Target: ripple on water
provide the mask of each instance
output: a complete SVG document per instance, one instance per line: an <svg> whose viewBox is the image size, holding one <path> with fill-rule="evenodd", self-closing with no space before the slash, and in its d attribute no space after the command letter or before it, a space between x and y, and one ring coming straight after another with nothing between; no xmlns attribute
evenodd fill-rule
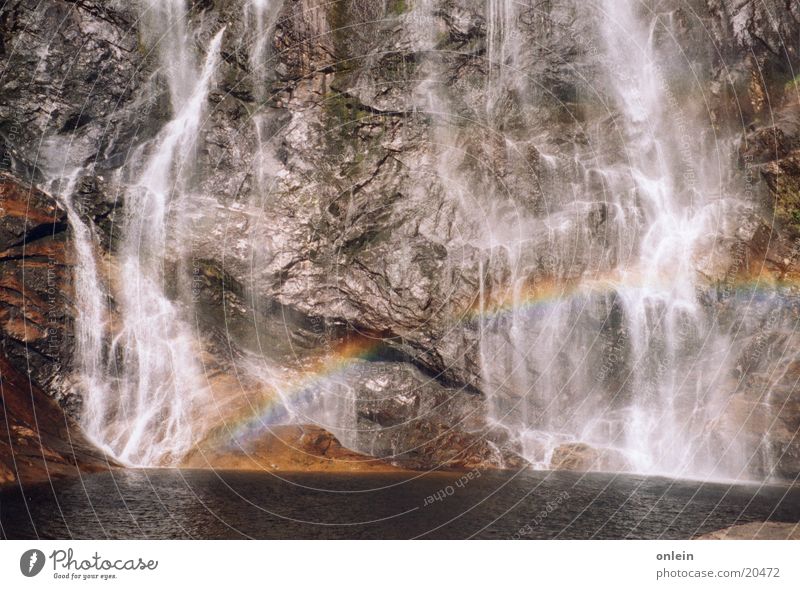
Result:
<svg viewBox="0 0 800 589"><path fill-rule="evenodd" d="M26 488L24 495L15 487L0 492L0 523L5 538L338 538L530 538L534 539L617 538L686 538L749 521L800 521L800 487L712 483L627 475L524 471L519 473L476 472L471 477L458 473L282 474L161 469L116 471Z"/></svg>

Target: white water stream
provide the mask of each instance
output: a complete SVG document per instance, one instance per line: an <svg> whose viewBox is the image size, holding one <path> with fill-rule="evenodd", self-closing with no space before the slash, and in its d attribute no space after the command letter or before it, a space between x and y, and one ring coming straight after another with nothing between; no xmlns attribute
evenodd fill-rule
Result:
<svg viewBox="0 0 800 589"><path fill-rule="evenodd" d="M125 171L131 180L123 197L125 207L119 265L118 306L105 373L90 377L84 397L84 427L88 434L124 463L144 465L168 464L178 459L196 442L193 423L210 394L202 373L197 343L187 319L186 301L170 299L168 289L175 286L167 264L168 228L171 218L191 205L194 152L205 114L207 97L217 68L223 29L212 38L202 63L197 64L183 0L150 0L141 7L147 40L155 50L168 88L173 116L153 140L140 147ZM91 345L102 334L78 332L78 350Z"/></svg>
<svg viewBox="0 0 800 589"><path fill-rule="evenodd" d="M617 468L679 476L747 477L748 455L734 438L727 438L718 425L725 409L725 378L732 362L731 343L699 300L698 257L729 230L724 221L736 203L708 197L719 192L719 177L709 173L719 155L702 142L706 128L699 128L672 93L669 79L672 56L656 41L669 21L668 15L647 12L638 1L604 0L595 7L599 78L593 82L615 113L612 139L607 129L590 136L592 150L571 161L569 157L542 159L558 173L559 166L581 169L577 183L562 182L549 197L544 218L515 220L528 228L524 238L503 242L513 273L505 303L512 312L483 321L481 356L495 422L520 440L530 461L547 468L555 448L569 442L586 442L612 458ZM513 39L508 18L490 2L490 40ZM550 260L545 280L526 264L531 248L545 248ZM511 74L492 73L489 84L503 85ZM514 49L514 44L489 51L494 58Z"/></svg>

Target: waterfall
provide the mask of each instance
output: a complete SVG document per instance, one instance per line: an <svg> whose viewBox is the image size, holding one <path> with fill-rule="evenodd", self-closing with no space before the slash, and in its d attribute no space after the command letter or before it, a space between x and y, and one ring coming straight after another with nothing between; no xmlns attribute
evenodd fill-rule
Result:
<svg viewBox="0 0 800 589"><path fill-rule="evenodd" d="M142 465L169 464L179 459L195 442L199 410L210 400L210 391L204 379L199 358L200 350L187 320L186 301L171 299L168 292L173 285L166 251L176 256L179 270L182 253L174 250L168 239L168 222L192 206L192 160L202 126L206 101L217 66L224 29L219 31L209 44L203 65L196 66L183 0L149 1L142 9L148 39L155 44L172 105L173 117L153 140L139 149L125 172L132 178L124 195L125 213L120 250L118 322L114 327L106 382L111 386L94 386L85 397L84 427L93 438L101 443L123 462Z"/></svg>
<svg viewBox="0 0 800 589"><path fill-rule="evenodd" d="M487 84L485 89L487 116L490 126L494 126L501 115L505 97L514 86L514 81L520 77L522 72L517 69L516 58L520 52L515 24L518 9L517 3L504 0L487 0L486 60Z"/></svg>
<svg viewBox="0 0 800 589"><path fill-rule="evenodd" d="M669 23L665 15L642 9L638 1L604 0L598 4L592 48L598 53L596 85L615 111L613 137L604 129L592 130L590 149L543 159L546 166L539 172L548 178L547 165L557 169L544 214L506 220L524 227L524 238L503 238L494 265L510 271L510 278L492 277L492 267L481 270L481 307L487 307L485 281L504 284L503 304L510 312L482 320L480 354L492 421L518 439L528 460L546 469L558 445L584 441L614 459L615 468L677 476L748 477L748 454L735 439L714 430L725 409L723 384L734 356L731 341L702 304L695 260L710 240L722 238L735 202L708 196L719 194L720 173L714 178L713 150L704 145L700 123L683 109L670 84L672 56L656 34ZM499 96L512 73L502 74L503 64L518 61L519 46L503 42L514 23L495 2L487 3L490 87L488 96ZM548 261L535 261L536 250L548 252Z"/></svg>
<svg viewBox="0 0 800 589"><path fill-rule="evenodd" d="M83 394L85 411L90 412L96 411L97 403L103 403L109 394L105 370L105 343L107 335L106 302L105 289L99 277L94 245L95 235L90 225L83 220L76 209L74 201L77 183L84 170L77 167L67 173L63 165L58 169L51 170L51 189L66 212L74 246L73 284L75 308L75 346L73 360L75 373L79 379L77 385ZM64 145L52 144L48 150L54 154L61 147L62 155L70 152ZM96 431L86 431L102 447L102 438L95 437ZM86 420L91 423L93 418Z"/></svg>
<svg viewBox="0 0 800 589"><path fill-rule="evenodd" d="M480 384L487 397L489 423L506 431L534 466L549 469L556 451L568 443L583 442L608 455L607 468L673 476L751 477L750 458L759 450L718 425L725 417L732 366L739 350L735 337L718 323L698 273L698 260L732 235L742 198L721 189L733 174L725 167L733 143L710 145L711 127L692 111L674 85L678 47L670 44L671 15L651 11L638 0L595 0L588 9L590 35L579 40L582 58L591 59L592 106L609 116L585 118L585 142L544 127L537 117L553 105L542 105L531 47L543 41L523 36L519 23L529 6L501 0L485 0L485 19L469 31L485 29L485 47L470 48L480 62L474 94L448 83L448 50L439 51L446 22L436 0L418 0L398 19L416 29L410 41L419 60L409 108L430 122L430 143L421 159L439 178L438 186L422 179L419 191L438 191L463 243L476 252L477 282L477 350ZM102 285L92 244L93 230L80 216L74 201L80 168L65 176L54 190L67 213L76 248L76 374L83 392L83 425L88 435L117 459L133 465L176 465L205 432L203 410L215 402L204 372L202 340L192 325L192 298L186 287L192 212L212 199L196 194L204 171L195 166L210 94L219 66L224 27L198 52L186 0L141 0L142 40L159 66L146 88L154 100L165 86L172 114L155 137L138 146L117 177L124 212L113 279ZM277 420L320 423L349 446L364 445L358 431L356 382L368 371L358 362L331 377L338 358L322 358L316 367L321 382L254 352L235 366L274 394ZM282 2L275 0L245 0L242 10L254 107L249 124L256 142L241 149L251 151L250 203L240 204L252 251L251 270L272 254L255 217L278 180L291 174L275 158L273 119L266 112L271 82L269 43ZM116 295L114 309L105 309L106 289ZM485 162L496 163L505 170L486 170Z"/></svg>
<svg viewBox="0 0 800 589"><path fill-rule="evenodd" d="M267 61L269 56L270 34L273 29L274 19L277 14L277 8L283 3L278 0L250 0L245 3L244 8L245 21L254 32L254 37L250 45L248 55L250 67L253 73L256 97L262 99L264 95L264 88L269 72Z"/></svg>
<svg viewBox="0 0 800 589"><path fill-rule="evenodd" d="M706 413L712 408L713 384L705 378L691 378L700 388L692 392L686 378L702 359L691 358L693 345L704 340L713 349L726 349L724 338L710 327L697 299L697 275L692 262L699 240L713 231L713 207L691 180L697 175L683 167L703 158L702 153L690 153L689 161L682 161L676 148L682 141L680 134L689 132L674 123L682 114L666 97L670 91L662 59L654 42L655 28L663 25L658 14L649 21L634 13L634 3L605 1L600 9L605 13L602 32L611 80L616 92L615 100L623 118L622 126L626 141L626 170L636 202L622 204L631 219L634 205L641 211L641 226L635 228L641 236L638 255L620 265L619 285L616 289L631 340L634 392L623 443L637 471L660 469L671 472L699 471L698 465L708 472L719 470L712 455L703 455L703 427L715 417ZM710 365L711 375L723 367Z"/></svg>
<svg viewBox="0 0 800 589"><path fill-rule="evenodd" d="M252 115L252 123L256 136L257 148L253 158L253 173L261 198L252 204L258 208L263 207L264 192L268 192L276 165L269 149L269 142L271 138L270 117L263 111L268 95L268 85L270 81L271 70L269 64L271 57L269 43L283 0L247 0L244 5L244 20L253 35L248 47L248 60L253 86L253 93L257 103L257 110Z"/></svg>

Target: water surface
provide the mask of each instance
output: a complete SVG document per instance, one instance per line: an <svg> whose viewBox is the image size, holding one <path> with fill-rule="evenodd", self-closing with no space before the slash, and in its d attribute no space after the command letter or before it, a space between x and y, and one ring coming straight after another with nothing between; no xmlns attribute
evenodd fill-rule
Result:
<svg viewBox="0 0 800 589"><path fill-rule="evenodd" d="M800 487L710 483L628 475L534 471L507 473L474 471L470 473L284 474L159 469L117 471L30 487L5 489L0 495L0 531L4 538L91 539L193 538L198 539L253 538L263 539L368 538L516 538L555 539L686 538L739 523L764 520L800 522Z"/></svg>

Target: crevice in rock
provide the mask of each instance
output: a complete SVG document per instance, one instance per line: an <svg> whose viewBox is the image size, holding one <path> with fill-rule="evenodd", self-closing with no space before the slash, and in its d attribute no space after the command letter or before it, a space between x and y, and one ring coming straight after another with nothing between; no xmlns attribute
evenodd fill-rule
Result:
<svg viewBox="0 0 800 589"><path fill-rule="evenodd" d="M68 231L70 225L66 222L60 221L38 225L27 231L21 239L14 243L10 244L7 249L11 249L28 245L42 239L55 236ZM23 255L19 258L27 257Z"/></svg>

